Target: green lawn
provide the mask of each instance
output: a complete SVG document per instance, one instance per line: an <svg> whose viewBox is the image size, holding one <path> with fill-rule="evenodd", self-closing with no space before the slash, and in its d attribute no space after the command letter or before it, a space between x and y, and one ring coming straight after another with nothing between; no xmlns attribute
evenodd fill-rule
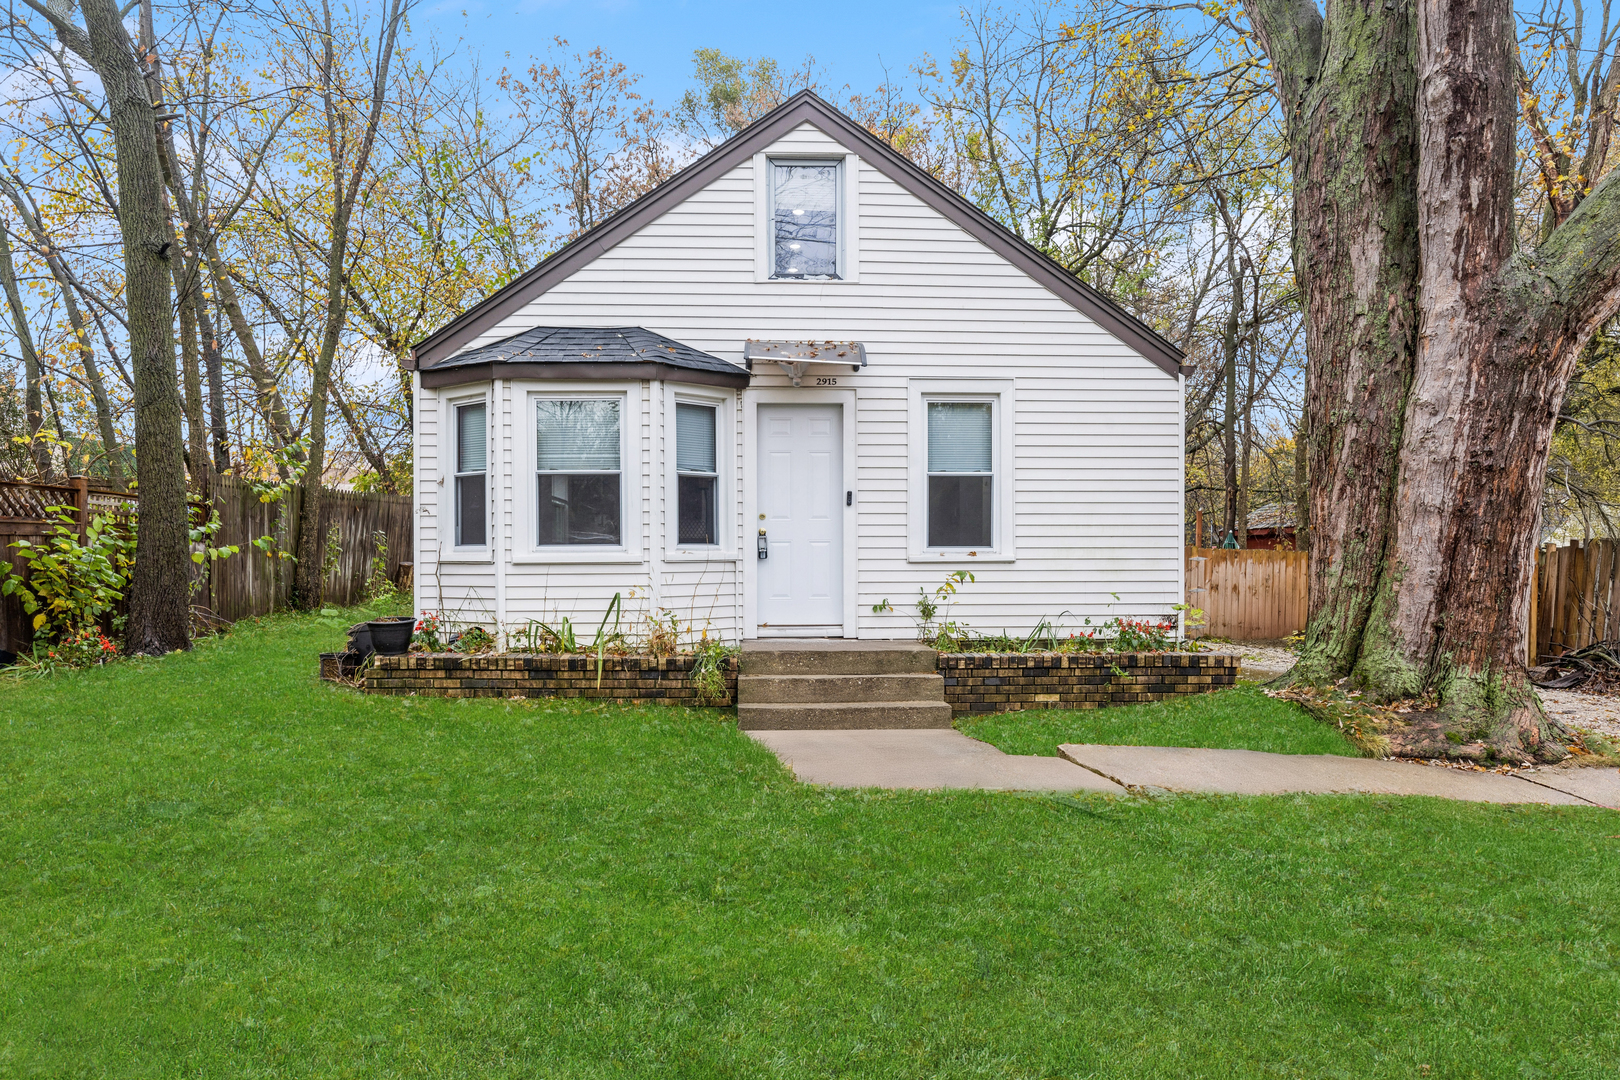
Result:
<svg viewBox="0 0 1620 1080"><path fill-rule="evenodd" d="M1270 698L1254 686L1242 685L1219 692L1142 705L1088 710L1039 710L987 715L961 720L956 725L969 736L992 744L1010 754L1055 756L1060 743L1077 743L1242 749L1280 753L1358 755L1359 751L1335 729L1314 720L1295 704Z"/></svg>
<svg viewBox="0 0 1620 1080"><path fill-rule="evenodd" d="M1593 808L1517 808L1376 797L1120 799L827 791L801 786L718 712L360 697L314 680L315 651L336 645L344 619L267 622L178 657L0 688L0 1077L1122 1077L1606 1077L1620 1055L1620 816Z"/></svg>

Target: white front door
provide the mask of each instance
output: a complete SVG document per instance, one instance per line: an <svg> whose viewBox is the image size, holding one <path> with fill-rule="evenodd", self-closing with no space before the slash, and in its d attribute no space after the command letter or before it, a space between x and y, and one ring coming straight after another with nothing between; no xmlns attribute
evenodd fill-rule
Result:
<svg viewBox="0 0 1620 1080"><path fill-rule="evenodd" d="M768 634L841 635L844 625L842 550L844 504L842 450L842 407L838 405L763 405L758 406L759 528L764 531L766 558L758 560L758 616L760 633Z"/></svg>

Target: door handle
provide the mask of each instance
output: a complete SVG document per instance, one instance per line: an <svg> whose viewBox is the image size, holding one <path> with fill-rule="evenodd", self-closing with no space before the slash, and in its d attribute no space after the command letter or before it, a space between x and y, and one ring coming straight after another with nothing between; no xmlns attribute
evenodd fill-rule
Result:
<svg viewBox="0 0 1620 1080"><path fill-rule="evenodd" d="M757 549L757 557L760 561L768 559L767 533L765 529L758 530Z"/></svg>

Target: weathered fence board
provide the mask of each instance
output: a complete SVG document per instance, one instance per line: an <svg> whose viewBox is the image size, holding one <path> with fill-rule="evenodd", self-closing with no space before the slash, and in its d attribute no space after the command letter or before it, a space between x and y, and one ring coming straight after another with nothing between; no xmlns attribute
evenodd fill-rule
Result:
<svg viewBox="0 0 1620 1080"><path fill-rule="evenodd" d="M1530 601L1527 658L1532 664L1545 662L1564 652L1597 642L1620 639L1620 539L1575 540L1565 545L1547 544L1537 551Z"/></svg>
<svg viewBox="0 0 1620 1080"><path fill-rule="evenodd" d="M236 545L241 551L200 571L208 578L192 601L231 621L269 612L289 604L294 562L271 557L254 546L254 540L271 535L280 551L290 550L302 493L296 489L278 503L262 503L249 483L230 477L215 478L208 498L222 523L210 546ZM386 547L386 574L394 582L411 560L413 516L410 497L327 490L322 499L320 550L311 556L326 563L329 530L337 530L339 554L324 583L325 602L344 606L362 600L378 550L377 533L383 536ZM70 506L83 522L96 513L115 512L120 505L137 501L126 493L93 489L77 479L67 485L36 485L0 480L0 556L21 572L25 567L12 545L19 538L37 539L49 528L45 506ZM30 625L16 598L0 598L0 648L17 651L33 640ZM200 502L193 513L201 521Z"/></svg>
<svg viewBox="0 0 1620 1080"><path fill-rule="evenodd" d="M1237 640L1263 640L1283 638L1305 627L1308 611L1308 552L1261 549L1204 549L1187 547L1186 602L1204 611L1206 620L1200 636L1221 637Z"/></svg>

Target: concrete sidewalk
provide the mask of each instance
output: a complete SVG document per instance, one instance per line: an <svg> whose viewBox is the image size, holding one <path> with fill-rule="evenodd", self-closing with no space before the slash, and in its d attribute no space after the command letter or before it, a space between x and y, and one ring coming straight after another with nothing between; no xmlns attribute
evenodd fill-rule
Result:
<svg viewBox="0 0 1620 1080"><path fill-rule="evenodd" d="M1060 757L1012 756L951 729L755 730L747 734L776 753L800 781L831 786L906 789L958 788L1015 791L1136 793L1179 792L1255 795L1352 793L1431 796L1467 801L1620 807L1620 770L1570 767L1545 768L1514 775L1459 770L1405 762L1322 755L1288 755L1236 750L1069 744L1059 747Z"/></svg>
<svg viewBox="0 0 1620 1080"><path fill-rule="evenodd" d="M1406 762L1322 755L1284 755L1242 750L1063 744L1058 751L1070 760L1131 790L1261 795L1299 793L1359 793L1393 795L1422 795L1469 801L1620 807L1620 769L1547 769L1523 776L1460 770Z"/></svg>
<svg viewBox="0 0 1620 1080"><path fill-rule="evenodd" d="M1010 791L1099 792L1127 795L1126 788L1059 757L1009 756L991 745L971 739L953 729L869 729L861 730L753 730L746 733L776 753L800 781L838 787L874 787L896 789L966 788Z"/></svg>

